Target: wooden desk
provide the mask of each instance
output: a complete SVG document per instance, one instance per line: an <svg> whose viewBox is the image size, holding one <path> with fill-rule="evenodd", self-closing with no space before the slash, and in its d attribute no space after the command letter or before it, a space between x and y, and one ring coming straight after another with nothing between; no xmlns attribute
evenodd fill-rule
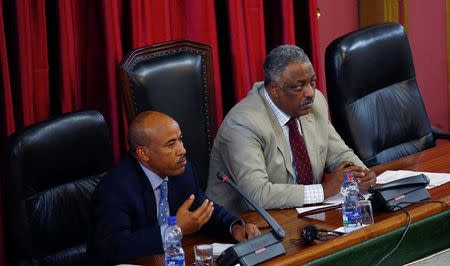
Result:
<svg viewBox="0 0 450 266"><path fill-rule="evenodd" d="M303 245L302 241L298 241L300 230L305 226L311 224L324 228L333 229L342 226L342 219L340 211L336 210L323 213L323 221L309 217L298 219L296 209L269 210L269 212L287 233L282 245L286 248L286 254L267 261L262 265L290 265L330 263L339 265L339 261L346 260L345 264L363 265L372 263L378 260L381 256L394 247L407 223L407 217L403 211L380 213L375 213L375 224L329 241L308 246ZM417 250L404 250L407 254L405 258L395 258L389 263L400 264L450 246L450 211L440 203L427 203L408 207L411 214L414 227L410 231L411 235L416 231L425 228L432 228L432 223L438 229L419 236L419 241L411 239L409 241L417 241ZM377 175L387 170L407 170L450 173L450 142L437 147L382 165L371 168ZM194 261L193 254L193 245L203 243L223 242L224 240L206 236L195 235L184 238L183 245L186 255L186 265L192 265ZM441 200L450 203L450 182L430 190L431 198ZM248 222L252 222L259 226L267 225L254 211L241 216ZM163 260L163 256L150 256L137 261L144 265L160 265ZM420 246L429 242L435 243L436 247L428 249ZM362 252L365 256L351 256ZM404 241L408 241L407 237Z"/></svg>

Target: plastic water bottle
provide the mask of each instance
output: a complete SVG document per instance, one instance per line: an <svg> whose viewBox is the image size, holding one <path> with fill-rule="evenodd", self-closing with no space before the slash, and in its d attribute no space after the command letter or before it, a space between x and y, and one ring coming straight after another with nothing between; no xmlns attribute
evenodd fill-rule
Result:
<svg viewBox="0 0 450 266"><path fill-rule="evenodd" d="M164 247L165 257L165 266L185 266L185 259L184 252L181 245L182 233L181 228L177 224L176 220L176 216L169 216L168 219L168 226L165 230L163 236Z"/></svg>
<svg viewBox="0 0 450 266"><path fill-rule="evenodd" d="M362 217L361 208L359 202L359 187L357 183L354 179L352 172L345 172L344 175L344 181L341 187L341 192L344 197L344 201L342 206L343 226L345 232L350 232L354 230L358 229L362 227Z"/></svg>

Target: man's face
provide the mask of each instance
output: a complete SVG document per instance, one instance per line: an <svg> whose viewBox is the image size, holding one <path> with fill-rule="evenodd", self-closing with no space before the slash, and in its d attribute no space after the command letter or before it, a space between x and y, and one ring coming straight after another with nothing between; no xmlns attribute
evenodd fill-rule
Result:
<svg viewBox="0 0 450 266"><path fill-rule="evenodd" d="M144 154L143 158L140 158L145 165L161 177L168 176L174 176L182 174L185 170L186 160L185 156L186 152L183 145L181 131L177 123L174 120L168 119L160 124L162 126L147 133L150 140L150 144L146 146L141 146L143 150Z"/></svg>
<svg viewBox="0 0 450 266"><path fill-rule="evenodd" d="M311 62L307 62L303 63L293 63L288 65L281 73L278 82L269 82L269 93L272 99L277 106L279 108L284 112L293 117L297 117L308 114L312 107L314 100L316 85L316 76L313 68Z"/></svg>

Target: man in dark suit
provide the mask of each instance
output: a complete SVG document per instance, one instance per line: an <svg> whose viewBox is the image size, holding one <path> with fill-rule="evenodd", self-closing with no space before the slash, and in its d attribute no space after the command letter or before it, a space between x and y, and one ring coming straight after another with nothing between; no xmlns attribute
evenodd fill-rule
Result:
<svg viewBox="0 0 450 266"><path fill-rule="evenodd" d="M95 265L125 263L149 255L163 253L162 234L167 225L166 219L169 214L177 217L177 222L185 236L201 229L207 232L218 234L230 234L237 242L261 234L255 225L244 223L221 206L209 201L197 183L195 169L185 160L186 151L183 146L181 132L177 122L168 116L158 112L148 111L139 114L130 125L128 139L130 147L130 155L101 180L96 189L93 196L93 225L91 239L88 245L88 254Z"/></svg>

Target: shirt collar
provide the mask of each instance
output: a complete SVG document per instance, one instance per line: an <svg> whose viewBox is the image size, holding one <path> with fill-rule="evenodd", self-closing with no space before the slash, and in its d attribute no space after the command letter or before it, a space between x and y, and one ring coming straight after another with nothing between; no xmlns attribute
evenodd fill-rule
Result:
<svg viewBox="0 0 450 266"><path fill-rule="evenodd" d="M163 178L162 178L158 175L146 167L140 162L139 163L145 174L150 182L153 190L156 190L161 184L164 180L168 180L168 177L166 176Z"/></svg>
<svg viewBox="0 0 450 266"><path fill-rule="evenodd" d="M264 86L263 91L263 97L266 102L267 103L274 114L276 116L277 120L282 127L290 120L290 116L277 107L270 97L269 96L266 88Z"/></svg>

